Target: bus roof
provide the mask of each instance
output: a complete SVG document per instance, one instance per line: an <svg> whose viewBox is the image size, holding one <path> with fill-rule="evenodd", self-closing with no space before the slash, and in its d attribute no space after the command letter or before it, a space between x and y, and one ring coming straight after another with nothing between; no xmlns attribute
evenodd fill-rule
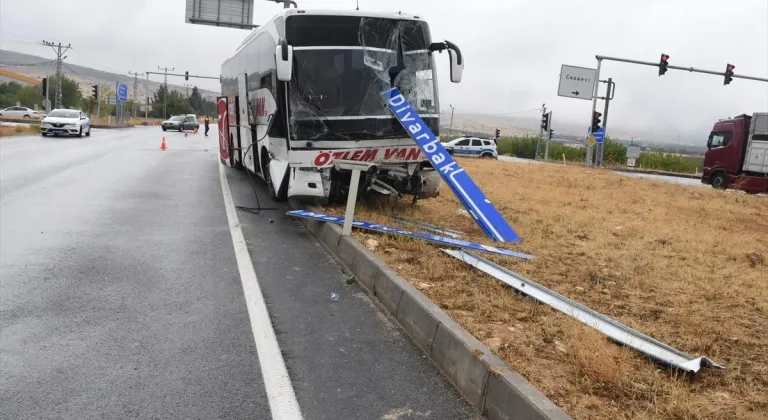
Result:
<svg viewBox="0 0 768 420"><path fill-rule="evenodd" d="M288 9L282 9L272 17L269 21L255 29L246 37L238 47L230 58L235 55L247 44L266 27L273 23L279 16L285 18L296 15L336 16L347 16L405 20L425 21L421 17L400 12L385 12L369 11L349 10L327 9L313 9L292 8Z"/></svg>

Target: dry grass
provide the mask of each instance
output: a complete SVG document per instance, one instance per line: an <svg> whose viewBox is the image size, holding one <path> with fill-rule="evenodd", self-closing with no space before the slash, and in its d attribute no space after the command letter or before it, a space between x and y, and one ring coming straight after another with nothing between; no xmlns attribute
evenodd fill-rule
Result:
<svg viewBox="0 0 768 420"><path fill-rule="evenodd" d="M34 126L29 127L21 126L10 126L0 125L0 137L12 136L16 135L35 134L39 133L39 128Z"/></svg>
<svg viewBox="0 0 768 420"><path fill-rule="evenodd" d="M561 165L531 165L492 161L462 160L463 165L525 241L516 248L536 255L532 262L500 258L491 259L540 283L692 355L706 355L729 368L725 372L704 370L696 375L683 375L660 367L637 353L608 341L603 335L560 313L520 295L491 278L442 253L433 245L420 241L355 232L357 238L378 240L375 252L514 368L574 417L609 419L768 419L768 198L630 178L606 172ZM470 218L456 214L461 205L446 186L440 198L420 202L415 210L404 203L386 207L374 205L358 207L358 219L390 224L389 213L465 231L476 241L490 243ZM340 207L326 210L341 215Z"/></svg>

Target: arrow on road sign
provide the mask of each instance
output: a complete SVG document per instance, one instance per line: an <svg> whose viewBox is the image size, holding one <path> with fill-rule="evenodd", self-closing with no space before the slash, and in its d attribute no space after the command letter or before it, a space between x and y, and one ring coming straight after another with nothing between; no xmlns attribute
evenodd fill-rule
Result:
<svg viewBox="0 0 768 420"><path fill-rule="evenodd" d="M579 92L578 91L575 91L571 92L571 93L578 96L579 94Z"/></svg>

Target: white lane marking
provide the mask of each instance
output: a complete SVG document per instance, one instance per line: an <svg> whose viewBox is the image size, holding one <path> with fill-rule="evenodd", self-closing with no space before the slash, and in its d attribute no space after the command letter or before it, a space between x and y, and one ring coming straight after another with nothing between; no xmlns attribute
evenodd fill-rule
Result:
<svg viewBox="0 0 768 420"><path fill-rule="evenodd" d="M301 420L302 416L291 381L286 368L269 316L268 312L238 219L223 165L218 164L225 206L239 272L243 288L254 339L258 355L259 361L272 416L275 420Z"/></svg>

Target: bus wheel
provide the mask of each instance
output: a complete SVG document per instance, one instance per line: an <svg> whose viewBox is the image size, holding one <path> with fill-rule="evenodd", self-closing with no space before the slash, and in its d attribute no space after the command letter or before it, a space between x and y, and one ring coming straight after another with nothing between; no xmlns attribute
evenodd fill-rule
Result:
<svg viewBox="0 0 768 420"><path fill-rule="evenodd" d="M728 180L727 175L723 172L717 172L716 174L712 175L711 184L714 188L723 190L727 189L728 185Z"/></svg>

